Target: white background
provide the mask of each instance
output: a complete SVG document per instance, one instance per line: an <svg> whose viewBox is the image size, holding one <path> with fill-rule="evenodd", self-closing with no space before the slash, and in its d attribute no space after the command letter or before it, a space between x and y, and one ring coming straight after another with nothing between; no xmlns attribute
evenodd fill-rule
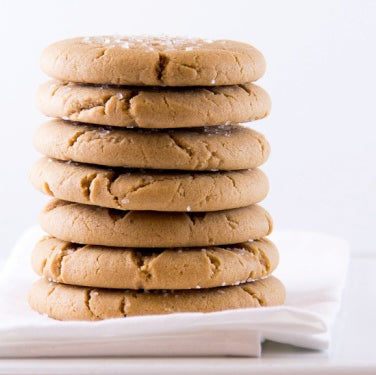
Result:
<svg viewBox="0 0 376 375"><path fill-rule="evenodd" d="M31 146L31 138L36 127L43 119L34 106L34 96L37 85L47 79L38 68L38 57L44 47L55 40L78 35L105 34L164 34L241 40L253 44L263 52L268 62L267 74L259 83L269 91L273 100L272 116L253 125L256 129L264 133L272 143L272 155L264 169L269 175L272 188L264 206L272 213L277 229L295 229L321 231L338 235L350 240L353 251L361 254L376 253L375 241L372 237L376 224L376 123L375 119L376 65L376 1L203 1L147 1L143 0L129 1L0 1L0 80L1 131L0 160L0 231L3 255L7 252L24 229L37 221L37 216L46 198L33 190L27 178L30 165L38 156Z"/></svg>

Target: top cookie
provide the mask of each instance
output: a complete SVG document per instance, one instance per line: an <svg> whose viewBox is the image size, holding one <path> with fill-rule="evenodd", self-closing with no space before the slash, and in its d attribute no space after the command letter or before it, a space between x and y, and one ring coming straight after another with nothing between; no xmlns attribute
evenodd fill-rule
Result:
<svg viewBox="0 0 376 375"><path fill-rule="evenodd" d="M265 72L265 60L262 54L252 46L245 43L226 40L211 40L161 37L138 36L134 37L116 36L98 36L94 37L81 37L59 41L50 45L43 51L40 61L42 70L49 76L64 81L99 84L151 86L214 86L240 84L254 81L260 78Z"/></svg>

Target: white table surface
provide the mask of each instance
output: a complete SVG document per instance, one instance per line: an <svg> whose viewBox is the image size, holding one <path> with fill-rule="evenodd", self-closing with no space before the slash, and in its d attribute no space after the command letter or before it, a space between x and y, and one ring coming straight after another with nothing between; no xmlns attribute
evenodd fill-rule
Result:
<svg viewBox="0 0 376 375"><path fill-rule="evenodd" d="M121 358L31 359L0 359L0 374L78 374L162 374L253 374L347 374L376 374L376 259L376 255L369 257L354 257L351 262L348 275L348 280L344 296L342 309L334 326L332 345L328 351L320 352L310 351L270 342L264 343L262 358L242 358L226 357L204 358Z"/></svg>

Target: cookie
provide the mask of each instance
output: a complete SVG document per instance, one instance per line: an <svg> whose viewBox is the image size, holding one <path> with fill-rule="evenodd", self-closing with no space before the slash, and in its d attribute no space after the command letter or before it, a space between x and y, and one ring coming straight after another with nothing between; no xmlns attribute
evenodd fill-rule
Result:
<svg viewBox="0 0 376 375"><path fill-rule="evenodd" d="M90 125L78 125L62 120L51 120L41 125L37 130L34 137L34 146L40 152L50 157L62 160L72 160L78 162L116 167L189 170L235 170L255 168L266 162L270 152L270 146L264 136L257 132L246 127L233 125L227 126L169 130L152 130L116 128L106 128Z"/></svg>
<svg viewBox="0 0 376 375"><path fill-rule="evenodd" d="M269 214L262 207L255 205L242 208L204 213L195 213L144 211L123 211L74 203L53 199L46 206L40 214L39 221L42 228L51 235L63 240L79 243L97 245L123 247L191 247L240 243L252 239L259 239L271 233L272 229L272 221Z"/></svg>
<svg viewBox="0 0 376 375"><path fill-rule="evenodd" d="M82 37L58 41L48 46L43 52L40 59L41 68L48 75L56 79L63 81L98 84L153 86L214 86L240 84L257 80L265 73L265 59L259 51L249 44L227 40L208 40L198 39L142 36L138 37L114 36L97 36L95 37Z"/></svg>
<svg viewBox="0 0 376 375"><path fill-rule="evenodd" d="M52 318L62 320L98 320L112 318L123 318L128 316L166 314L181 312L211 312L232 309L274 306L283 304L285 300L285 290L283 285L277 278L270 276L268 278L235 286L196 290L164 291L136 291L128 290L96 289L85 287L60 284L41 279L34 283L29 291L28 300L32 309L42 314L46 314Z"/></svg>
<svg viewBox="0 0 376 375"><path fill-rule="evenodd" d="M263 239L222 247L217 247L173 249L160 249L156 250L144 249L121 248L81 245L56 239L52 237L46 237L37 243L32 254L32 267L37 274L43 276L47 279L66 284L104 288L135 289L178 289L209 288L242 283L267 276L276 268L279 261L278 251L273 243L267 239Z"/></svg>
<svg viewBox="0 0 376 375"><path fill-rule="evenodd" d="M124 210L187 211L188 206L192 212L203 211L214 211L248 206L261 201L266 197L268 190L268 179L260 169L250 170L219 172L170 172L150 170L147 171L101 168L83 164L62 162L54 159L42 158L33 165L30 175L31 182L39 191L60 199L74 202Z"/></svg>
<svg viewBox="0 0 376 375"><path fill-rule="evenodd" d="M134 88L101 86L97 87L88 85L50 81L39 87L36 99L37 107L47 116L61 118L79 122L121 127L162 128L170 128L193 127L232 124L247 122L264 118L270 113L271 105L270 97L261 87L251 84L237 85L233 86L185 88Z"/></svg>

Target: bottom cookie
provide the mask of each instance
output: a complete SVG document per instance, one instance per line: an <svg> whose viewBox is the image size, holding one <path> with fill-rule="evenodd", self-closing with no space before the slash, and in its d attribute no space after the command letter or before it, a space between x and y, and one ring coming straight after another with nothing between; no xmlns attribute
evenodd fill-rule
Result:
<svg viewBox="0 0 376 375"><path fill-rule="evenodd" d="M127 290L98 289L74 286L50 282L44 279L40 279L31 286L28 298L31 308L40 313L45 314L52 318L60 320L97 320L130 316L164 314L179 312L210 312L233 309L282 305L285 299L285 290L283 284L276 278L271 276L267 278L237 286L232 286L198 290L176 291L154 291L150 292Z"/></svg>

